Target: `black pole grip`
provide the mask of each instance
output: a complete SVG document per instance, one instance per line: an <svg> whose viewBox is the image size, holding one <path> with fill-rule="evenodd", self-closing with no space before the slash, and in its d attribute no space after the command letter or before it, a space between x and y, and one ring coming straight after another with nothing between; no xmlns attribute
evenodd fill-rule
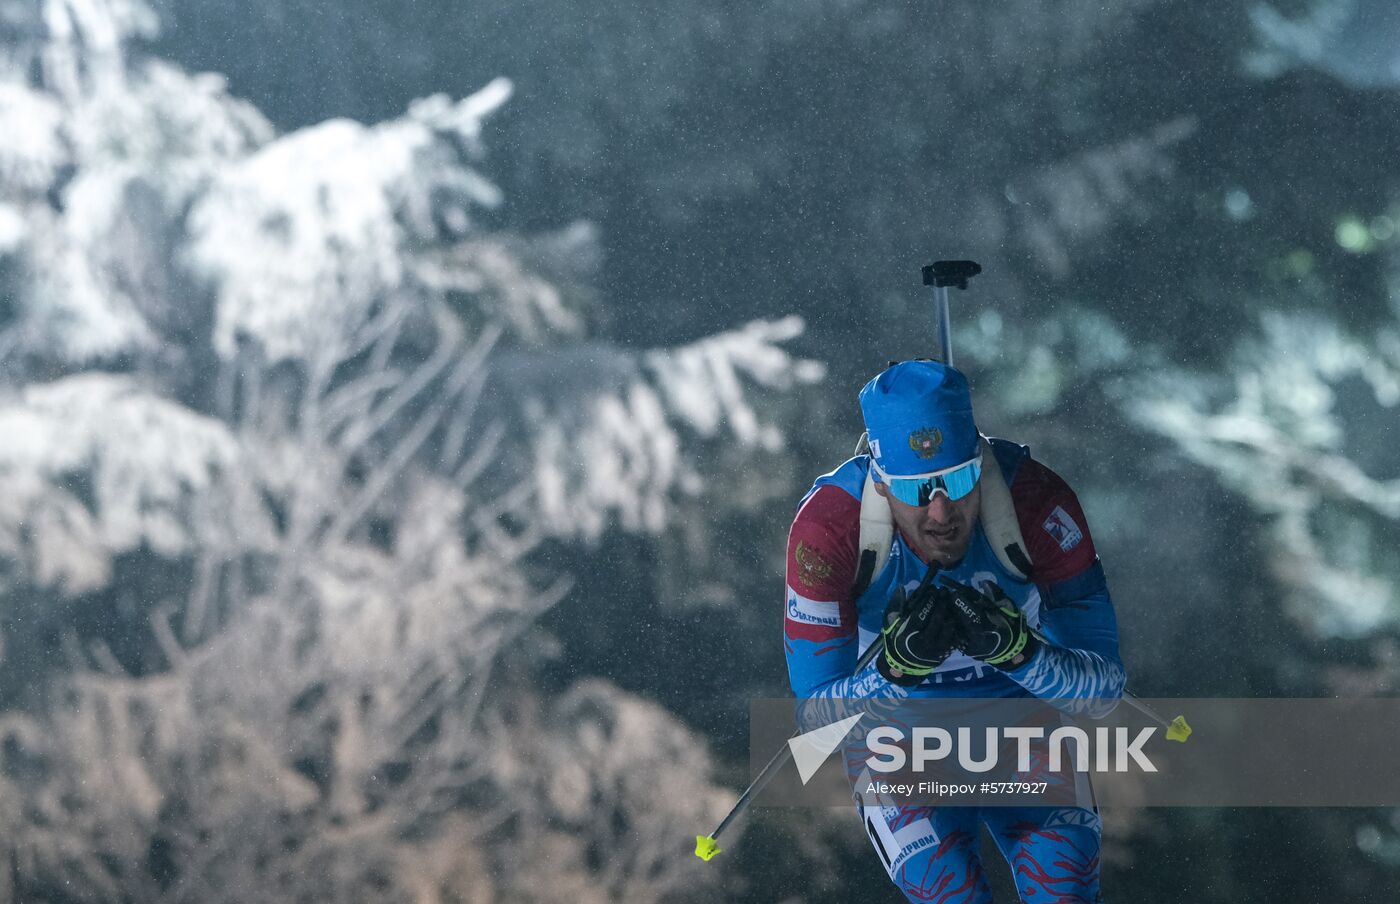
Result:
<svg viewBox="0 0 1400 904"><path fill-rule="evenodd" d="M980 264L970 260L955 260L953 261L938 261L922 268L923 284L927 286L944 287L954 286L960 289L966 289L969 280L982 272Z"/></svg>

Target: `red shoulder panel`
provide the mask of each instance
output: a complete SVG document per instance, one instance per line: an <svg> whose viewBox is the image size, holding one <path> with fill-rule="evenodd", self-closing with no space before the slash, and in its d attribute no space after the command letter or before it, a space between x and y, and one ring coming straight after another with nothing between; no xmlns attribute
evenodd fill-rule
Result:
<svg viewBox="0 0 1400 904"><path fill-rule="evenodd" d="M855 626L855 601L851 594L858 561L859 525L859 502L838 486L820 486L800 508L790 529L786 569L785 630L788 637L817 641L824 641L846 636Z"/></svg>
<svg viewBox="0 0 1400 904"><path fill-rule="evenodd" d="M1092 565L1096 559L1096 553L1085 515L1074 492L1057 473L1029 457L1019 467L1010 488L1022 534L1034 567L1032 578L1038 583L1054 584L1076 576Z"/></svg>

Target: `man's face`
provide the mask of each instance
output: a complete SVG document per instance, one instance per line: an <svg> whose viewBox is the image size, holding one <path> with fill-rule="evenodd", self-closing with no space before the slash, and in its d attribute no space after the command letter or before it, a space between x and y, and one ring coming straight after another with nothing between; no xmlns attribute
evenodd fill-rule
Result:
<svg viewBox="0 0 1400 904"><path fill-rule="evenodd" d="M904 503L893 497L885 485L877 482L876 489L888 502L896 525L913 548L926 563L936 561L945 567L950 566L961 560L966 553L980 512L980 482L971 492L954 502L943 492L936 493L926 506L915 506Z"/></svg>

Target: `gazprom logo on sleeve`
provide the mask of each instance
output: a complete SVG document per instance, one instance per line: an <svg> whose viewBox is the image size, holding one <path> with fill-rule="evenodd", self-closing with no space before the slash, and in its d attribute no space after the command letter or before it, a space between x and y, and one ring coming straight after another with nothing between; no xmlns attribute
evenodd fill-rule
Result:
<svg viewBox="0 0 1400 904"><path fill-rule="evenodd" d="M789 586L787 590L787 617L793 621L805 624L832 627L839 627L841 623L839 603L834 601L818 601L809 599L799 594Z"/></svg>

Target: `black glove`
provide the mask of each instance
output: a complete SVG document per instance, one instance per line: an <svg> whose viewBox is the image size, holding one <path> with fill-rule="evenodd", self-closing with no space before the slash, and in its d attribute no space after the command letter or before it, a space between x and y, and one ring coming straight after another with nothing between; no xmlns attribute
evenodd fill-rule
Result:
<svg viewBox="0 0 1400 904"><path fill-rule="evenodd" d="M981 591L945 577L944 582L950 592L960 649L971 657L1004 670L1017 668L1029 660L1039 646L1039 642L1020 609L992 582L988 582Z"/></svg>
<svg viewBox="0 0 1400 904"><path fill-rule="evenodd" d="M934 584L927 578L914 593L906 596L902 588L896 589L885 611L883 632L884 650L876 659L878 671L890 682L907 687L917 686L952 653L959 640L956 630L959 621L952 604L952 592Z"/></svg>

